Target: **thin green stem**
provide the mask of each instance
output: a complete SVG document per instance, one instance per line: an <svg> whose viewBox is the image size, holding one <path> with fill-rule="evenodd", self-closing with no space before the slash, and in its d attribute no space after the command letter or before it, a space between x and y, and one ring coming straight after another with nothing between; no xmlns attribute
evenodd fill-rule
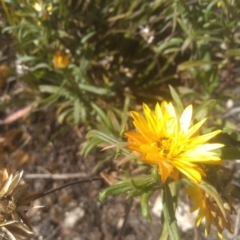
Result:
<svg viewBox="0 0 240 240"><path fill-rule="evenodd" d="M177 197L177 189L175 181L170 183L166 182L164 185L163 194L163 208L164 222L165 222L167 227L170 240L181 240L180 235L178 229L177 222L175 216L175 212Z"/></svg>

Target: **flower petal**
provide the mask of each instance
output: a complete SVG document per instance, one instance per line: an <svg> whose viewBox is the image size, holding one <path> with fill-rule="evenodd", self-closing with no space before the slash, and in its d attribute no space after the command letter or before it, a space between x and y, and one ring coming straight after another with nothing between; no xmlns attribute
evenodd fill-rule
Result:
<svg viewBox="0 0 240 240"><path fill-rule="evenodd" d="M189 128L191 123L192 115L192 105L189 105L184 111L181 116L180 121L181 129L183 132L187 132L187 131Z"/></svg>

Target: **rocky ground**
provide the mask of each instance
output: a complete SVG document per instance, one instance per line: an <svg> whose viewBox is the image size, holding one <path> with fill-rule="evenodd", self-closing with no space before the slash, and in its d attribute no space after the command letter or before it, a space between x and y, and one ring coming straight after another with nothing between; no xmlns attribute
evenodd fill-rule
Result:
<svg viewBox="0 0 240 240"><path fill-rule="evenodd" d="M63 189L34 201L33 205L43 207L31 209L28 214L34 229L34 235L30 240L49 240L53 239L86 240L157 240L161 229L161 224L159 218L161 214L161 195L156 193L151 199L151 208L152 222L150 223L141 216L140 200L137 198L132 201L126 201L124 195L115 197L110 197L102 203L98 201L98 194L107 184L103 181L93 181L95 182L77 184ZM94 155L84 158L79 155L79 147L84 140L85 128L75 129L65 128L63 131L63 126L59 126L55 121L51 111L45 112L37 112L16 123L5 126L2 132L6 134L14 130L19 132L12 141L14 145L4 161L10 161L11 168L25 170L24 178L30 182L31 189L35 191L47 191L58 187L66 183L86 177L93 176L92 170L96 163L96 159ZM182 233L182 240L198 240L205 239L203 226L198 229L194 227L194 215L190 215L188 201L185 195L182 194L179 201L179 206L176 214ZM236 205L236 215L233 216L235 227L235 234L231 235L225 232L225 239L239 240L239 218L240 216L239 205ZM206 239L211 240L218 239L213 228L212 235ZM58 136L54 139L54 135Z"/></svg>

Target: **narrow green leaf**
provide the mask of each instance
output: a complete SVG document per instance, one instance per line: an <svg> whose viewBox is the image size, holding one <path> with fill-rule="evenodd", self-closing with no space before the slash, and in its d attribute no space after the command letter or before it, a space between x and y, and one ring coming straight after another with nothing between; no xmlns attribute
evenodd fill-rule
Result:
<svg viewBox="0 0 240 240"><path fill-rule="evenodd" d="M226 51L226 55L229 56L237 56L235 57L240 56L240 49L230 49Z"/></svg>
<svg viewBox="0 0 240 240"><path fill-rule="evenodd" d="M96 138L100 139L104 142L106 142L112 144L117 144L118 142L117 140L113 138L108 135L107 135L100 131L96 130L91 130L91 132L90 130L86 136L88 138Z"/></svg>
<svg viewBox="0 0 240 240"><path fill-rule="evenodd" d="M48 93L59 93L61 90L61 88L57 86L47 85L39 85L39 89L41 92Z"/></svg>
<svg viewBox="0 0 240 240"><path fill-rule="evenodd" d="M179 91L181 95L187 95L190 94L188 95L200 94L198 93L193 89L188 88L183 86L179 86L181 87L178 87L178 91Z"/></svg>
<svg viewBox="0 0 240 240"><path fill-rule="evenodd" d="M168 228L166 222L164 221L162 229L161 234L159 238L159 240L168 240L169 235L168 232Z"/></svg>
<svg viewBox="0 0 240 240"><path fill-rule="evenodd" d="M107 115L99 106L92 102L91 104L93 108L101 119L104 124L108 129L112 129L113 127L111 122L108 116Z"/></svg>
<svg viewBox="0 0 240 240"><path fill-rule="evenodd" d="M73 114L74 124L77 125L79 123L81 114L81 108L84 106L81 106L81 103L79 99L77 99L74 101L73 110Z"/></svg>
<svg viewBox="0 0 240 240"><path fill-rule="evenodd" d="M182 29L188 37L189 34L190 36L190 31L189 33L190 30L188 26L187 27L187 22L179 18L178 17L177 21Z"/></svg>
<svg viewBox="0 0 240 240"><path fill-rule="evenodd" d="M149 211L149 199L153 193L153 191L148 191L150 192L143 193L141 197L141 208L143 217L144 217L149 221L151 221L151 217Z"/></svg>
<svg viewBox="0 0 240 240"><path fill-rule="evenodd" d="M100 192L99 196L99 200L102 201L104 201L108 196L112 196L117 195L130 191L132 189L132 185L131 185L130 181L123 181L119 182L107 188Z"/></svg>
<svg viewBox="0 0 240 240"><path fill-rule="evenodd" d="M89 33L81 39L81 43L84 44L86 41L87 43L87 39L88 41L92 36L96 34L96 32L94 31Z"/></svg>
<svg viewBox="0 0 240 240"><path fill-rule="evenodd" d="M222 132L222 133L226 133L227 134L237 141L240 142L240 133L233 129L227 127L223 127Z"/></svg>
<svg viewBox="0 0 240 240"><path fill-rule="evenodd" d="M214 108L217 102L215 101L217 100L211 99L205 102L200 106L200 110L196 113L194 118L198 121L200 121L205 118L208 117L211 112Z"/></svg>
<svg viewBox="0 0 240 240"><path fill-rule="evenodd" d="M136 190L131 191L127 196L126 198L127 200L140 195L143 193L141 190L134 189Z"/></svg>
<svg viewBox="0 0 240 240"><path fill-rule="evenodd" d="M221 148L223 149L219 149L220 153L220 155L221 159L226 160L235 160L240 158L240 148Z"/></svg>
<svg viewBox="0 0 240 240"><path fill-rule="evenodd" d="M130 96L126 96L125 99L122 113L121 120L121 128L120 135L122 135L126 128L126 126L128 119L128 114L130 102Z"/></svg>
<svg viewBox="0 0 240 240"><path fill-rule="evenodd" d="M87 109L86 106L82 103L81 102L80 113L80 119L82 122L86 122L87 120L87 111L86 113Z"/></svg>
<svg viewBox="0 0 240 240"><path fill-rule="evenodd" d="M160 46L156 48L157 53L159 54L166 49L170 47L176 46L182 43L183 41L183 39L181 38L171 38L170 40L166 42L162 42L158 44Z"/></svg>
<svg viewBox="0 0 240 240"><path fill-rule="evenodd" d="M132 190L137 190L141 191L143 189L147 189L147 186L151 183L153 183L153 179L148 175L143 175L131 179L127 179L119 182L103 190L99 195L99 197L100 201L101 201L105 200L108 196L117 195L122 194L120 193L125 193Z"/></svg>
<svg viewBox="0 0 240 240"><path fill-rule="evenodd" d="M195 61L186 61L178 65L178 70L181 71L194 67L203 67L201 66L205 67L207 65L219 64L217 63L219 62L210 61L197 60Z"/></svg>
<svg viewBox="0 0 240 240"><path fill-rule="evenodd" d="M172 195L168 183L166 183L164 184L163 197L163 208L164 220L166 223L168 229L168 233L170 238L170 240L178 240L182 239L180 237L176 219L175 216L175 209L174 205L176 204L176 196Z"/></svg>
<svg viewBox="0 0 240 240"><path fill-rule="evenodd" d="M181 50L182 53L186 50L193 41L193 39L190 35L189 37L187 37L182 45Z"/></svg>
<svg viewBox="0 0 240 240"><path fill-rule="evenodd" d="M24 62L35 61L39 61L41 60L37 57L33 56L19 56L18 60L23 63L23 62L26 63Z"/></svg>
<svg viewBox="0 0 240 240"><path fill-rule="evenodd" d="M88 85L87 84L79 83L78 85L81 90L83 90L99 95L106 95L111 96L115 93L113 92L111 92L108 88L104 88Z"/></svg>
<svg viewBox="0 0 240 240"><path fill-rule="evenodd" d="M62 124L63 122L67 117L68 116L71 114L72 114L73 109L72 108L68 108L70 109L67 109L58 115L57 118L59 123Z"/></svg>
<svg viewBox="0 0 240 240"><path fill-rule="evenodd" d="M100 161L100 157L92 170L93 173L97 173L96 172L100 167L101 169L103 165L110 161L112 161L112 160L114 157L114 153L108 153L106 156L106 153L103 157L102 159L101 157L102 161L101 159Z"/></svg>
<svg viewBox="0 0 240 240"><path fill-rule="evenodd" d="M181 100L180 97L174 88L170 85L169 86L170 92L172 97L174 101L177 105L178 110L181 112L183 112L184 108Z"/></svg>
<svg viewBox="0 0 240 240"><path fill-rule="evenodd" d="M82 157L87 157L90 152L102 142L100 139L92 139L89 141L84 142L83 146L81 148L80 155L84 156Z"/></svg>
<svg viewBox="0 0 240 240"><path fill-rule="evenodd" d="M108 110L107 114L107 118L108 117L111 124L111 128L109 128L109 132L110 130L111 132L119 134L119 133L121 130L120 121L115 112L111 110Z"/></svg>
<svg viewBox="0 0 240 240"><path fill-rule="evenodd" d="M160 178L159 171L157 167L153 167L152 170L151 175L156 182L160 182Z"/></svg>
<svg viewBox="0 0 240 240"><path fill-rule="evenodd" d="M39 85L39 89L41 92L52 93L53 93L52 95L46 98L39 101L41 103L50 104L54 102L59 98L62 91L63 90L66 83L66 80L63 80L60 86L58 87L50 85Z"/></svg>
<svg viewBox="0 0 240 240"><path fill-rule="evenodd" d="M34 71L41 69L48 69L49 71L50 67L48 64L44 63L38 63L40 64L37 64L33 67L29 68L29 70L33 72Z"/></svg>

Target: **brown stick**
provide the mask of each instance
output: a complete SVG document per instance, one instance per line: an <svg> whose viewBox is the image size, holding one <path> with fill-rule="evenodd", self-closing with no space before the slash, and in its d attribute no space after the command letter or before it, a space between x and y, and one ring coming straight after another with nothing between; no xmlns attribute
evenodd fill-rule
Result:
<svg viewBox="0 0 240 240"><path fill-rule="evenodd" d="M86 174L81 172L77 172L79 173L67 173L53 174L49 173L48 175L48 173L40 174L25 174L24 177L26 179L49 179L60 180L76 178L82 177L86 177Z"/></svg>

